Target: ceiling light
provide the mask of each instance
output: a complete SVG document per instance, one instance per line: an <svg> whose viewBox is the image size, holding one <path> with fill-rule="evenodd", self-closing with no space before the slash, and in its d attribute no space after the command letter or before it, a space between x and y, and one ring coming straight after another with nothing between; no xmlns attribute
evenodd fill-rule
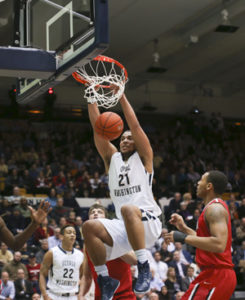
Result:
<svg viewBox="0 0 245 300"><path fill-rule="evenodd" d="M239 26L237 26L231 25L230 19L229 18L229 14L228 10L224 9L220 13L222 17L222 23L216 27L215 32L229 33L233 33L237 31L239 28Z"/></svg>
<svg viewBox="0 0 245 300"><path fill-rule="evenodd" d="M152 73L163 73L167 71L167 69L161 66L160 61L160 55L158 49L158 39L155 39L154 42L154 51L152 57L153 55L153 62L151 66L147 69L147 72Z"/></svg>

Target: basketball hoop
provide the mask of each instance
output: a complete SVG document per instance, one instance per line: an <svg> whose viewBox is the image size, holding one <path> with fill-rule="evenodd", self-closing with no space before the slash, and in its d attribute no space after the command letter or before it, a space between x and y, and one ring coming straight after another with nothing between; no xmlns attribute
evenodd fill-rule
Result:
<svg viewBox="0 0 245 300"><path fill-rule="evenodd" d="M97 103L98 106L101 106L107 109L116 105L123 94L128 77L127 71L124 66L117 61L109 57L99 55L92 60L87 64L78 69L77 71L72 74L75 80L85 85L86 86L85 93L85 97L89 103Z"/></svg>

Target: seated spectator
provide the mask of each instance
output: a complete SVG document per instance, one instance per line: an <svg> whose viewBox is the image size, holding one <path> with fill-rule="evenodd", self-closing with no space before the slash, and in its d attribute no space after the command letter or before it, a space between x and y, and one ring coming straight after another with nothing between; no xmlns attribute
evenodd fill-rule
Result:
<svg viewBox="0 0 245 300"><path fill-rule="evenodd" d="M83 247L83 238L82 229L83 221L81 217L82 216L77 216L76 219L76 227L75 225L76 233L76 239L79 244L82 249Z"/></svg>
<svg viewBox="0 0 245 300"><path fill-rule="evenodd" d="M61 217L67 217L69 213L69 212L71 209L67 207L64 206L64 201L62 197L59 197L56 204L52 210L50 214L50 216L56 220L57 223L60 218Z"/></svg>
<svg viewBox="0 0 245 300"><path fill-rule="evenodd" d="M191 282L195 279L194 272L194 268L190 266L188 266L187 269L187 275L183 278L182 279L182 283L181 288L183 291L187 291Z"/></svg>
<svg viewBox="0 0 245 300"><path fill-rule="evenodd" d="M161 291L161 289L164 284L163 282L156 273L154 269L151 269L151 275L150 288L152 292Z"/></svg>
<svg viewBox="0 0 245 300"><path fill-rule="evenodd" d="M240 219L245 218L245 197L243 198L242 199L241 204L238 208L237 211L239 218Z"/></svg>
<svg viewBox="0 0 245 300"><path fill-rule="evenodd" d="M48 240L46 239L42 239L44 240L40 240L41 248L36 254L36 259L37 263L41 263L45 254L49 249L48 248Z"/></svg>
<svg viewBox="0 0 245 300"><path fill-rule="evenodd" d="M40 241L40 240L47 239L48 237L53 235L54 233L53 229L48 225L48 220L46 217L45 219L36 230L34 234L34 239L37 245Z"/></svg>
<svg viewBox="0 0 245 300"><path fill-rule="evenodd" d="M183 201L180 204L180 211L179 213L183 218L185 222L192 217L191 213L188 211L187 206L188 206L187 202Z"/></svg>
<svg viewBox="0 0 245 300"><path fill-rule="evenodd" d="M6 180L6 187L7 189L11 189L12 186L19 186L21 182L21 176L19 174L17 169L15 167L7 177Z"/></svg>
<svg viewBox="0 0 245 300"><path fill-rule="evenodd" d="M22 269L18 269L17 272L17 278L14 282L15 288L15 299L18 300L23 300L27 299L31 300L31 297L33 293L33 290L31 282L29 280L25 279L25 274L23 270Z"/></svg>
<svg viewBox="0 0 245 300"><path fill-rule="evenodd" d="M27 169L25 169L21 178L20 185L21 187L26 189L27 193L34 193L34 188L33 190L34 182L31 176L30 177L29 170Z"/></svg>
<svg viewBox="0 0 245 300"><path fill-rule="evenodd" d="M167 220L169 220L170 216L174 213L179 213L180 209L181 197L181 193L177 192L174 194L174 198L170 201L168 208Z"/></svg>
<svg viewBox="0 0 245 300"><path fill-rule="evenodd" d="M237 210L239 218L240 219L244 218L245 216L245 196L241 201L241 205L239 206Z"/></svg>
<svg viewBox="0 0 245 300"><path fill-rule="evenodd" d="M51 188L49 195L45 200L49 202L52 209L53 208L56 206L57 200L57 194L55 188Z"/></svg>
<svg viewBox="0 0 245 300"><path fill-rule="evenodd" d="M0 255L0 272L4 266L8 263L13 260L13 255L11 251L7 249L9 248L8 247L5 243L1 242Z"/></svg>
<svg viewBox="0 0 245 300"><path fill-rule="evenodd" d="M177 279L176 275L175 268L171 267L168 268L167 277L167 281L166 279L165 284L168 290L171 297L173 297L175 293L181 290L181 281Z"/></svg>
<svg viewBox="0 0 245 300"><path fill-rule="evenodd" d="M53 247L61 245L60 232L60 228L58 227L54 229L54 235L49 237L48 238L48 245L49 249L53 248Z"/></svg>
<svg viewBox="0 0 245 300"><path fill-rule="evenodd" d="M26 266L28 273L28 278L29 280L32 284L33 290L36 292L40 292L39 285L39 279L40 269L41 265L40 264L36 262L36 258L35 253L31 252L29 256L29 262Z"/></svg>
<svg viewBox="0 0 245 300"><path fill-rule="evenodd" d="M20 200L20 201L19 205L16 206L17 210L18 208L21 214L24 218L25 222L25 228L31 221L31 213L28 207L28 203L26 197L24 197L22 196Z"/></svg>
<svg viewBox="0 0 245 300"><path fill-rule="evenodd" d="M181 263L180 256L180 252L178 251L174 251L173 256L173 260L169 262L169 266L173 267L175 270L176 276L179 281L186 276L187 272L187 266L185 264Z"/></svg>
<svg viewBox="0 0 245 300"><path fill-rule="evenodd" d="M13 194L9 197L9 202L12 204L19 204L20 199L21 197L20 190L18 186L14 186L13 190Z"/></svg>
<svg viewBox="0 0 245 300"><path fill-rule="evenodd" d="M21 254L19 251L15 251L17 252L14 252L14 256L13 260L6 264L5 265L2 270L2 272L6 271L8 273L9 277L9 279L13 281L17 279L17 271L18 269L22 269L23 270L25 274L25 278L29 277L28 276L28 273L26 267L22 262L21 264Z"/></svg>
<svg viewBox="0 0 245 300"><path fill-rule="evenodd" d="M4 198L2 201L2 202L0 206L0 215L4 220L5 222L6 220L6 219L10 214L11 216L12 210L13 212L13 207L11 203L7 200L9 199Z"/></svg>
<svg viewBox="0 0 245 300"><path fill-rule="evenodd" d="M67 219L65 217L61 217L59 220L59 227L61 228L67 224Z"/></svg>
<svg viewBox="0 0 245 300"><path fill-rule="evenodd" d="M34 300L40 300L41 298L40 294L39 293L35 293L33 294L31 299Z"/></svg>
<svg viewBox="0 0 245 300"><path fill-rule="evenodd" d="M92 176L89 180L90 185L92 189L92 196L93 194L96 198L97 193L96 190L98 189L99 185L101 182L99 174L99 172L95 171L97 172L94 172L93 178Z"/></svg>
<svg viewBox="0 0 245 300"><path fill-rule="evenodd" d="M25 265L29 262L28 257L29 259L29 252L28 247L26 242L20 250L21 254L21 262Z"/></svg>
<svg viewBox="0 0 245 300"><path fill-rule="evenodd" d="M153 269L155 273L155 277L158 277L163 283L167 278L167 274L168 266L165 262L161 261L162 258L160 252L158 251L156 251L153 256L154 258L154 262L155 263L151 264L151 268Z"/></svg>
<svg viewBox="0 0 245 300"><path fill-rule="evenodd" d="M161 255L162 261L168 264L169 262L170 261L171 261L173 257L172 252L168 251L168 246L164 240L161 245L160 253Z"/></svg>
<svg viewBox="0 0 245 300"><path fill-rule="evenodd" d="M0 295L0 299L2 299L13 300L15 297L15 288L14 283L10 280L9 279L9 275L7 271L3 271L1 275L1 284Z"/></svg>
<svg viewBox="0 0 245 300"><path fill-rule="evenodd" d="M239 223L239 215L238 217L237 207L234 202L230 202L228 207L229 207L230 214L231 218L232 225L237 226Z"/></svg>
<svg viewBox="0 0 245 300"><path fill-rule="evenodd" d="M40 171L38 177L36 178L35 187L36 188L35 192L39 194L47 194L49 191L51 183L50 185L48 178L46 178L43 171Z"/></svg>
<svg viewBox="0 0 245 300"><path fill-rule="evenodd" d="M239 207L239 203L236 199L236 195L233 193L230 194L230 199L226 201L226 202L229 207L230 203L234 203L235 207L238 208Z"/></svg>
<svg viewBox="0 0 245 300"><path fill-rule="evenodd" d="M169 232L167 228L163 228L162 231L161 235L157 241L155 243L153 248L153 252L158 251L160 251L162 243L164 240L164 234ZM173 243L171 241L170 243L167 247L167 249L169 252L173 252L175 249L175 247Z"/></svg>
<svg viewBox="0 0 245 300"><path fill-rule="evenodd" d="M7 216L5 221L7 226L11 232L15 235L23 231L25 227L25 220L23 216L21 215L20 210L16 207L15 206L11 215Z"/></svg>
<svg viewBox="0 0 245 300"><path fill-rule="evenodd" d="M243 240L241 246L238 246L236 250L235 249L233 259L235 266L235 270L237 277L238 284L245 285L245 240Z"/></svg>
<svg viewBox="0 0 245 300"><path fill-rule="evenodd" d="M75 228L76 224L76 213L74 211L70 211L67 219L67 223L72 224Z"/></svg>
<svg viewBox="0 0 245 300"><path fill-rule="evenodd" d="M200 214L200 211L197 207L194 211L194 213L192 218L190 217L187 221L186 223L188 227L189 227L194 230L196 230L197 224Z"/></svg>
<svg viewBox="0 0 245 300"><path fill-rule="evenodd" d="M59 192L57 193L62 193L64 190L66 186L66 179L65 175L63 171L59 171L58 175L54 176L53 179L53 183L55 187L55 189Z"/></svg>
<svg viewBox="0 0 245 300"><path fill-rule="evenodd" d="M175 248L178 252L179 250L180 256L180 262L186 265L188 265L193 262L191 255L188 251L183 249L183 245L179 242L175 242L175 244L174 242Z"/></svg>
<svg viewBox="0 0 245 300"><path fill-rule="evenodd" d="M240 221L240 225L236 228L236 243L240 245L241 245L242 241L245 240L245 217L240 220L238 221Z"/></svg>
<svg viewBox="0 0 245 300"><path fill-rule="evenodd" d="M165 285L163 286L162 286L161 290L158 294L159 296L159 300L171 300L171 297L169 293L168 289L166 285Z"/></svg>
<svg viewBox="0 0 245 300"><path fill-rule="evenodd" d="M196 207L195 201L192 198L192 197L191 193L184 193L183 198L183 202L186 202L187 204L187 209L190 213L192 216Z"/></svg>

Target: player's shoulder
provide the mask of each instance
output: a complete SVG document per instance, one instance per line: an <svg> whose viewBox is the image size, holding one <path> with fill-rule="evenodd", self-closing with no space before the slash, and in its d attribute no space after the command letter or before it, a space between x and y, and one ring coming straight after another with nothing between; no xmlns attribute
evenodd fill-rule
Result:
<svg viewBox="0 0 245 300"><path fill-rule="evenodd" d="M213 200L207 207L205 211L205 217L210 219L217 220L218 220L223 217L227 215L227 210L224 205L224 203L221 199L221 201L217 201Z"/></svg>

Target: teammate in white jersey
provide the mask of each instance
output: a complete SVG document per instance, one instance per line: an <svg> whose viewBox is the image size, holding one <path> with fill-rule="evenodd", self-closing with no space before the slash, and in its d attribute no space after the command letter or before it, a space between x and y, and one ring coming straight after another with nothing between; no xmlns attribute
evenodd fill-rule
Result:
<svg viewBox="0 0 245 300"><path fill-rule="evenodd" d="M101 137L94 130L94 140L98 151L104 161L106 170L109 174L109 184L110 194L116 209L116 214L118 219L111 220L107 219L90 220L84 223L83 230L86 248L98 274L98 280L103 300L113 299L113 295L119 285L118 281L108 276L108 272L105 262L123 255L133 249L137 257L139 276L134 288L135 293L143 294L150 290L150 272L147 257L146 247L151 247L161 234L161 223L158 217L161 213L160 209L157 205L153 197L151 187L153 172L153 152L148 138L141 127L133 109L124 94L119 101L130 130L123 133L121 137L120 146L120 151L119 153L114 145ZM100 113L96 104L88 104L89 117L93 128Z"/></svg>
<svg viewBox="0 0 245 300"><path fill-rule="evenodd" d="M82 275L82 265L84 257L83 253L80 250L73 248L73 246L76 240L76 233L75 229L73 225L68 224L62 228L60 233L62 236L62 246L57 246L49 250L45 255L41 266L39 284L43 299L44 300L79 300L79 289L80 279ZM48 277L48 281L46 286L46 277Z"/></svg>

